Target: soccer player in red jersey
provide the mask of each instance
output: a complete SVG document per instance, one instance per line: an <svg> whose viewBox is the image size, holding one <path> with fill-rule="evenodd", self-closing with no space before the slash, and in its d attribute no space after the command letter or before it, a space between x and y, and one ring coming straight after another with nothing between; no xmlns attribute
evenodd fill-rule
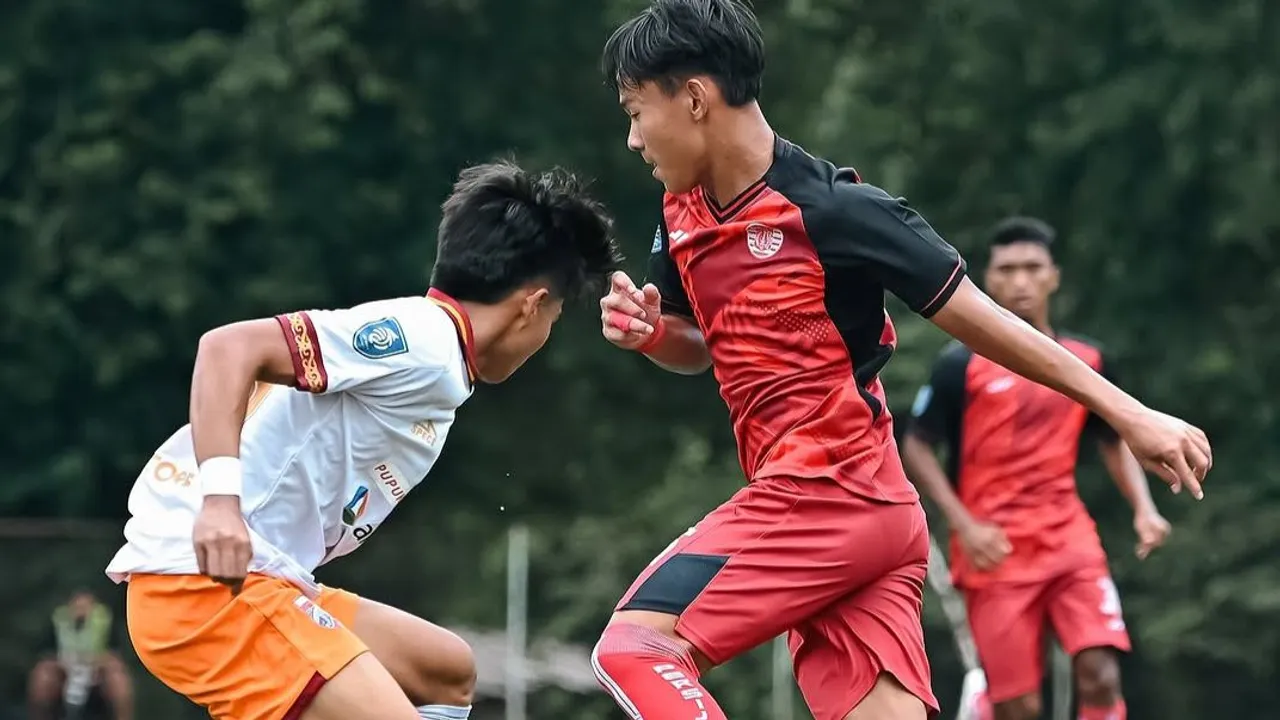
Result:
<svg viewBox="0 0 1280 720"><path fill-rule="evenodd" d="M1176 487L1185 485L1196 495L1212 459L1205 434L1176 418L1152 411L1118 389L1065 348L996 305L966 278L964 261L904 202L775 135L757 103L763 70L763 42L758 22L742 0L658 0L613 33L603 52L604 69L631 121L627 144L650 164L666 191L650 262L650 282L639 288L625 274L614 274L612 291L602 300L603 335L618 347L638 351L670 371L695 374L713 366L733 424L748 485L660 553L625 594L592 653L598 679L630 717L648 720L724 720L724 713L701 684L699 674L788 630L799 685L816 720L917 720L936 710L920 625L929 544L923 510L898 456L879 372L893 353L896 334L883 306L886 289L976 351L1089 407L1115 428L1137 455Z"/></svg>
<svg viewBox="0 0 1280 720"><path fill-rule="evenodd" d="M1105 466L1132 505L1140 558L1165 541L1170 528L1151 500L1143 471L1111 426L1062 394L1028 381L955 342L938 357L929 382L918 394L902 454L910 475L943 510L953 533L951 545L953 583L964 593L970 625L988 683L988 697L995 705L996 720L1033 720L1041 715L1044 627L1049 623L1074 664L1081 720L1124 720L1127 714L1120 690L1117 652L1131 649L1119 601L1096 528L1076 491L1074 474L1081 441L1089 436L1098 441ZM995 300L1110 380L1114 369L1095 342L1056 332L1050 322L1050 298L1059 286L1059 272L1050 250L1056 233L1045 223L1030 218L1010 218L995 226L984 285ZM943 471L931 446L946 445L949 469Z"/></svg>

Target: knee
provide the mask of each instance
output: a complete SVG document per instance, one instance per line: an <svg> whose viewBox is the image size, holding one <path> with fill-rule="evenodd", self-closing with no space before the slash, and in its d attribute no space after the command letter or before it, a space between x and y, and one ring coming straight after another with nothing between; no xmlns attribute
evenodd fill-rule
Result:
<svg viewBox="0 0 1280 720"><path fill-rule="evenodd" d="M1042 714L1042 700L1039 692L1028 694L1011 700L994 704L994 710L995 720L1037 720Z"/></svg>
<svg viewBox="0 0 1280 720"><path fill-rule="evenodd" d="M593 650L593 658L597 664L607 663L611 657L624 656L642 656L658 661L674 661L699 675L713 668L714 664L694 646L674 630L675 617L663 614L634 612L617 614L606 627Z"/></svg>
<svg viewBox="0 0 1280 720"><path fill-rule="evenodd" d="M432 647L433 657L428 669L424 669L419 678L418 693L406 687L410 697L415 700L415 704L438 704L454 706L469 706L473 702L477 676L476 662L473 651L465 640L450 633L445 640Z"/></svg>
<svg viewBox="0 0 1280 720"><path fill-rule="evenodd" d="M1119 664L1114 652L1107 649L1097 648L1083 651L1075 658L1075 671L1077 691L1083 704L1094 706L1108 706L1119 700L1121 692Z"/></svg>
<svg viewBox="0 0 1280 720"><path fill-rule="evenodd" d="M64 681L63 672L56 660L46 659L38 662L32 669L29 680L29 696L32 701L43 704L57 701L60 697Z"/></svg>
<svg viewBox="0 0 1280 720"><path fill-rule="evenodd" d="M99 670L103 686L106 692L114 698L121 698L129 695L132 691L131 677L124 663L119 656L111 652L106 652L99 659Z"/></svg>

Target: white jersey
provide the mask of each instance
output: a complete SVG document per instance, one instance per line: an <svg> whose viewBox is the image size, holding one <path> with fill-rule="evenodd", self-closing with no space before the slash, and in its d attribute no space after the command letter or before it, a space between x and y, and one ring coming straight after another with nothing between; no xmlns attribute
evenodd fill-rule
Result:
<svg viewBox="0 0 1280 720"><path fill-rule="evenodd" d="M474 378L470 323L459 305L434 290L429 297L407 297L370 303L343 310L298 312L277 317L292 353L298 389L262 384L256 386L240 441L243 482L241 505L254 549L250 570L286 579L313 595L318 591L312 572L316 567L358 548L433 467L460 405L471 395ZM127 541L108 566L107 574L118 583L134 574L198 574L192 538L194 521L203 503L189 425L178 430L157 451L136 480L129 499L130 518L123 531Z"/></svg>

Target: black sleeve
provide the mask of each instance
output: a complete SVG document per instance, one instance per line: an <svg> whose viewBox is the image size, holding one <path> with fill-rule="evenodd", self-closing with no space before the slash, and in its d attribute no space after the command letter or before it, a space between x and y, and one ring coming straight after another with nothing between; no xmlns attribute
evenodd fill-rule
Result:
<svg viewBox="0 0 1280 720"><path fill-rule="evenodd" d="M1085 433L1099 441L1112 444L1120 439L1118 434L1108 423L1095 413L1090 412L1085 424ZM1114 365L1104 352L1102 353L1099 370L1100 374L1115 385L1120 386L1114 370Z"/></svg>
<svg viewBox="0 0 1280 720"><path fill-rule="evenodd" d="M653 283L658 289L662 297L662 309L664 313L673 314L692 319L694 314L680 278L679 270L670 256L668 232L664 221L660 222L655 234L648 262L647 281Z"/></svg>
<svg viewBox="0 0 1280 720"><path fill-rule="evenodd" d="M924 219L901 198L894 198L878 187L861 183L838 180L832 186L832 203L828 212L821 213L826 227L812 236L823 259L842 266L862 268L890 292L901 299L916 313L928 318L945 305L965 276L966 264L956 249L943 240Z"/></svg>
<svg viewBox="0 0 1280 720"><path fill-rule="evenodd" d="M958 439L965 403L965 388L968 363L972 356L968 348L954 341L943 351L935 362L928 383L919 389L913 404L907 431L931 444L944 443L951 445Z"/></svg>

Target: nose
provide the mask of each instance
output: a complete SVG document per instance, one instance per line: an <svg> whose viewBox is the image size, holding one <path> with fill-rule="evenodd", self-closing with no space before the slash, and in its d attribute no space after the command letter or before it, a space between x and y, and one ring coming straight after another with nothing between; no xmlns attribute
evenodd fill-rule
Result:
<svg viewBox="0 0 1280 720"><path fill-rule="evenodd" d="M644 144L641 138L635 123L631 123L627 139L627 145L630 150L638 153L644 151Z"/></svg>

